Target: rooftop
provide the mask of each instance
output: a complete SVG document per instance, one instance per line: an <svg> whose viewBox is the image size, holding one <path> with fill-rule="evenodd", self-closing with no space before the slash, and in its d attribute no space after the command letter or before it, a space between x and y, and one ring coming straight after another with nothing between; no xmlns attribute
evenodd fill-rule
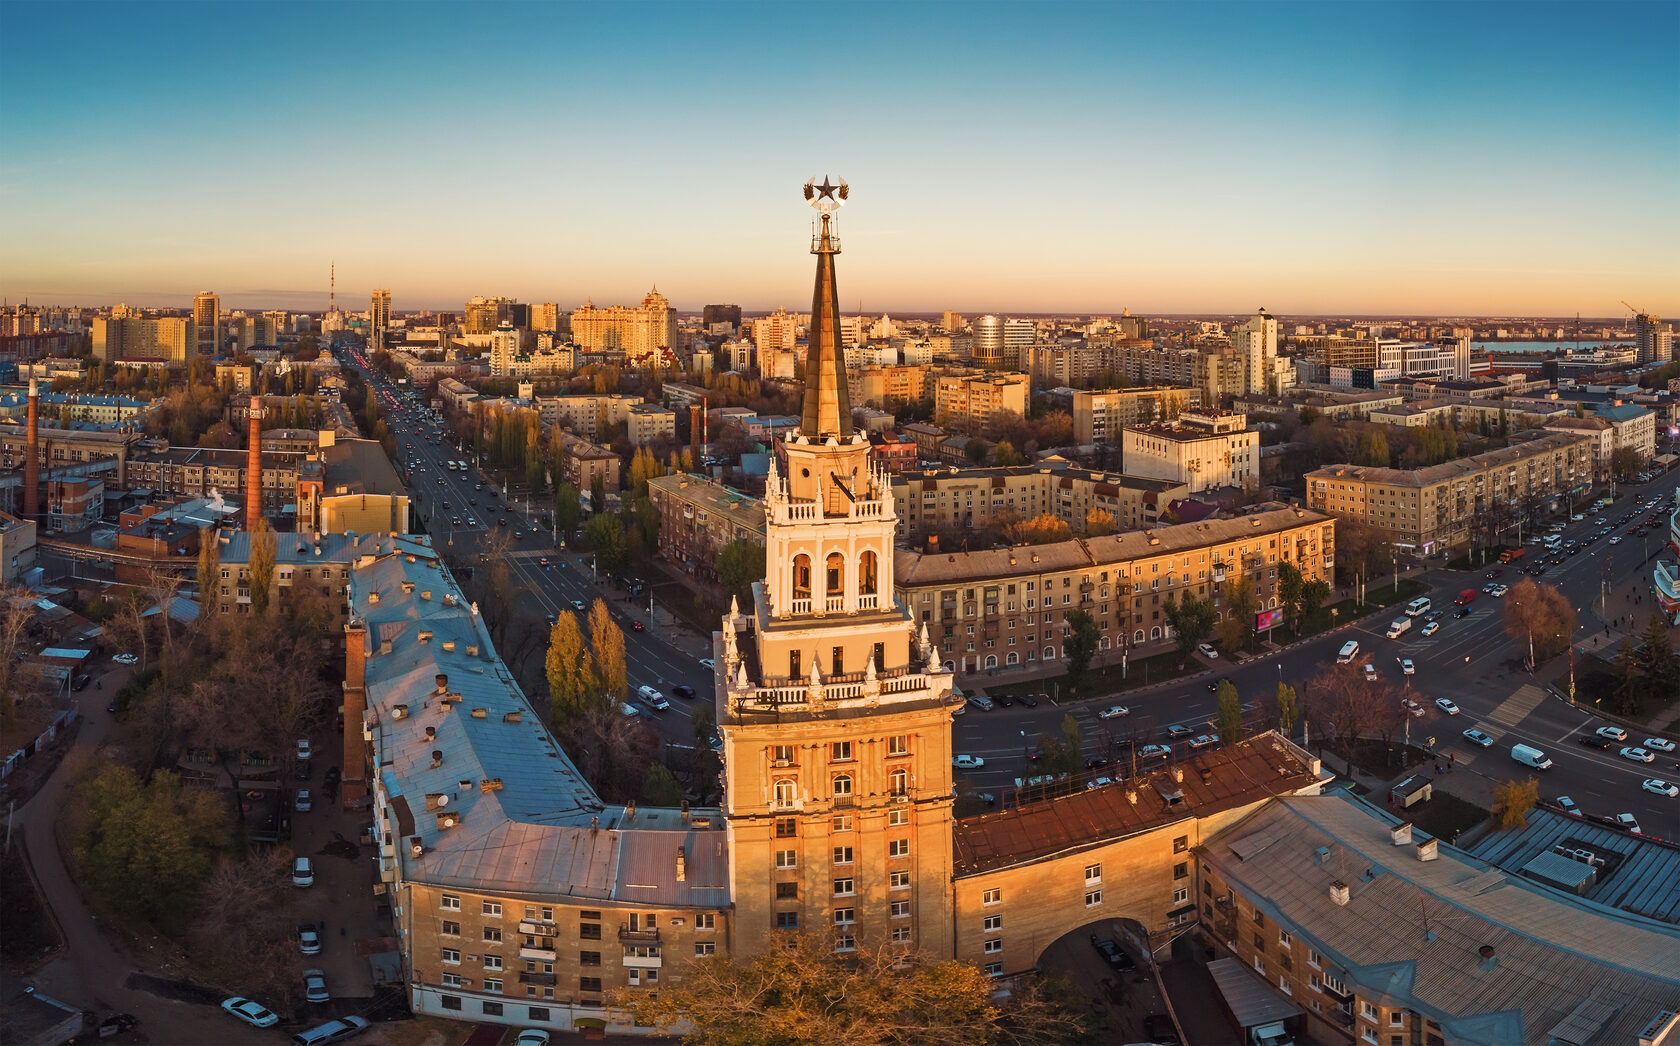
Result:
<svg viewBox="0 0 1680 1046"><path fill-rule="evenodd" d="M1589 900L1680 926L1680 847L1665 845L1587 820L1546 809L1529 811L1527 827L1519 830L1491 833L1478 840L1470 850L1474 856L1513 872L1560 843L1568 843L1570 848L1590 850L1607 859L1596 884L1583 895Z"/></svg>
<svg viewBox="0 0 1680 1046"><path fill-rule="evenodd" d="M1357 801L1338 796L1284 798L1268 804L1211 839L1200 851L1203 862L1326 959L1326 967L1366 998L1416 1010L1438 1021L1448 1042L1459 1044L1629 1043L1652 1018L1680 998L1680 930L1578 899L1558 890L1527 882L1447 846L1437 846L1437 858L1425 861L1416 845L1396 844L1390 831L1397 821ZM1330 895L1332 882L1348 887L1345 905Z"/></svg>
<svg viewBox="0 0 1680 1046"><path fill-rule="evenodd" d="M1406 486L1423 486L1518 462L1535 455L1563 448L1582 441L1585 437L1559 432L1554 432L1507 447L1421 469L1408 470L1347 465L1326 466L1308 474L1306 479L1356 479L1369 482Z"/></svg>
<svg viewBox="0 0 1680 1046"><path fill-rule="evenodd" d="M1207 520L1093 538L1081 538L1049 544L967 552L922 553L901 549L895 551L895 584L904 587L1016 576L1027 573L1051 573L1147 558L1248 539L1263 538L1298 527L1330 522L1332 518L1317 512L1297 508L1261 512L1234 519Z"/></svg>
<svg viewBox="0 0 1680 1046"><path fill-rule="evenodd" d="M408 492L378 441L359 439L341 439L319 452L325 467L325 495L352 494L370 494L407 496Z"/></svg>
<svg viewBox="0 0 1680 1046"><path fill-rule="evenodd" d="M764 534L765 529L765 509L762 501L701 476L678 473L649 479L650 493L668 495L706 510L719 513L738 525Z"/></svg>
<svg viewBox="0 0 1680 1046"><path fill-rule="evenodd" d="M599 799L533 710L492 647L483 620L461 594L448 570L435 559L389 553L361 564L351 573L351 611L365 626L367 720L379 762L380 786L387 797L402 840L397 853L405 879L492 892L560 895L671 906L721 907L728 905L727 842L717 815L608 805Z"/></svg>
<svg viewBox="0 0 1680 1046"><path fill-rule="evenodd" d="M959 877L1018 865L1101 844L1180 821L1242 807L1272 797L1319 786L1319 762L1273 731L1233 746L1195 756L1176 767L1183 779L1175 781L1175 769L1142 774L1132 782L1084 790L1065 796L954 821L954 870Z"/></svg>

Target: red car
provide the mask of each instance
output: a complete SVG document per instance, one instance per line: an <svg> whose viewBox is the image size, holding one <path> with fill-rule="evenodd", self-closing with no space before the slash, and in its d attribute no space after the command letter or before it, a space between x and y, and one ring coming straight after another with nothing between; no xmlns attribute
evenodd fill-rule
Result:
<svg viewBox="0 0 1680 1046"><path fill-rule="evenodd" d="M635 632L641 632L645 631L645 625L639 620L633 620L631 623L632 630Z"/></svg>

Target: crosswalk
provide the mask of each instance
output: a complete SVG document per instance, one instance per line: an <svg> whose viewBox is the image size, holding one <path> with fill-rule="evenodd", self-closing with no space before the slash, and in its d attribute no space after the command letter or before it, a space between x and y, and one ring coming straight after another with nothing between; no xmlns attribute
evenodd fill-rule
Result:
<svg viewBox="0 0 1680 1046"><path fill-rule="evenodd" d="M1497 706L1484 718L1486 722L1513 730L1547 698L1543 689L1533 684L1525 684Z"/></svg>

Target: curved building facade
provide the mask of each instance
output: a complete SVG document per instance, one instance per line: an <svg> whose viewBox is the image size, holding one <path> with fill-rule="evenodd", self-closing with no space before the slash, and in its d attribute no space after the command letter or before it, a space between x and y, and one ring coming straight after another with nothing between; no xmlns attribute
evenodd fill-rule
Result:
<svg viewBox="0 0 1680 1046"><path fill-rule="evenodd" d="M1002 369L1004 365L1005 321L1003 317L992 314L978 316L971 325L972 337L972 355L977 365L989 369Z"/></svg>

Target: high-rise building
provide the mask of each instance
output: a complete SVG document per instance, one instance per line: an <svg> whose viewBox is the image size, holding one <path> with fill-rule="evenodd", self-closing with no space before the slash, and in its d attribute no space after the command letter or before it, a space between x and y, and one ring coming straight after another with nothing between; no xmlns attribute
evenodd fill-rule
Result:
<svg viewBox="0 0 1680 1046"><path fill-rule="evenodd" d="M1640 313L1635 318L1636 343L1639 362L1667 362L1673 358L1673 334L1669 327L1656 314Z"/></svg>
<svg viewBox="0 0 1680 1046"><path fill-rule="evenodd" d="M212 292L204 292L195 296L193 304L193 320L196 331L197 342L196 351L204 355L218 355L221 349L219 296Z"/></svg>
<svg viewBox="0 0 1680 1046"><path fill-rule="evenodd" d="M552 332L557 333L562 330L561 321L563 315L557 303L550 302L533 305L531 313L531 328L538 332Z"/></svg>
<svg viewBox="0 0 1680 1046"><path fill-rule="evenodd" d="M1003 318L994 314L987 314L978 317L970 324L973 338L971 352L976 365L988 369L1004 369L1004 340L1005 322Z"/></svg>
<svg viewBox="0 0 1680 1046"><path fill-rule="evenodd" d="M582 352L599 352L634 365L659 358L677 345L676 315L669 302L655 288L635 307L615 306L596 309L591 301L571 314L572 339Z"/></svg>
<svg viewBox="0 0 1680 1046"><path fill-rule="evenodd" d="M391 293L389 289L375 289L372 293L369 321L370 319L369 344L373 351L377 352L385 349L390 320Z"/></svg>
<svg viewBox="0 0 1680 1046"><path fill-rule="evenodd" d="M740 305L726 304L711 304L704 306L702 314L702 324L705 329L710 331L716 323L730 323L734 329L740 329L742 322L742 311Z"/></svg>
<svg viewBox="0 0 1680 1046"><path fill-rule="evenodd" d="M1234 329L1230 336L1232 346L1243 356L1246 391L1251 394L1264 394L1275 391L1274 367L1278 346L1278 321L1260 308L1256 315Z"/></svg>
<svg viewBox="0 0 1680 1046"><path fill-rule="evenodd" d="M942 329L948 332L955 332L960 330L963 325L963 318L961 314L950 310L945 310L942 315L941 325Z"/></svg>
<svg viewBox="0 0 1680 1046"><path fill-rule="evenodd" d="M1037 324L1031 320L1013 318L1005 320L1003 335L1002 362L1005 369L1020 369L1023 361L1028 357L1037 337Z"/></svg>
<svg viewBox="0 0 1680 1046"><path fill-rule="evenodd" d="M96 358L108 362L125 359L158 360L180 363L197 351L198 338L194 320L184 317L134 317L118 319L98 318L94 320L92 334L92 353Z"/></svg>
<svg viewBox="0 0 1680 1046"><path fill-rule="evenodd" d="M520 351L520 333L511 323L503 322L491 335L489 361L491 375L499 377L511 376L514 372L514 362Z"/></svg>
<svg viewBox="0 0 1680 1046"><path fill-rule="evenodd" d="M506 297L489 297L477 296L466 302L463 319L463 334L492 334L502 322L512 322L515 299Z"/></svg>

